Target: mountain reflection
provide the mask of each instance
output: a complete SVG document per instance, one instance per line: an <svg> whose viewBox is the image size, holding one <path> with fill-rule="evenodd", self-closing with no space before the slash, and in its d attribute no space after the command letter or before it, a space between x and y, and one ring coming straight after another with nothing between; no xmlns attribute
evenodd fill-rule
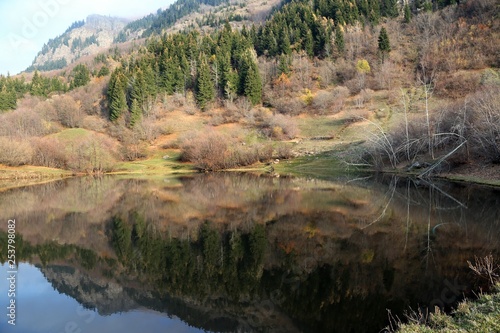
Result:
<svg viewBox="0 0 500 333"><path fill-rule="evenodd" d="M89 309L95 309L100 316L140 309L148 309L176 316L189 325L208 331L227 332L271 331L276 332L377 332L387 324L387 308L398 316L410 306L432 307L436 305L447 309L479 284L468 271L466 261L490 253L498 255L500 247L499 193L493 189L444 183L431 184L393 178L344 183L288 178L275 178L244 174L215 173L157 180L122 179L115 177L73 179L0 192L0 219L15 218L17 223L17 259L35 264L56 290L70 296ZM6 227L2 226L0 261L6 262ZM450 283L456 287L450 295Z"/></svg>

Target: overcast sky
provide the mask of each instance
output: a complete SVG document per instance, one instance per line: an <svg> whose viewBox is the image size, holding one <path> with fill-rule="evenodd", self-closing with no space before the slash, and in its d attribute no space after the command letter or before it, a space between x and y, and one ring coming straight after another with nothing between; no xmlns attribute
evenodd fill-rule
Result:
<svg viewBox="0 0 500 333"><path fill-rule="evenodd" d="M139 18L153 12L160 8L168 7L175 0L141 0L137 1L123 0L0 0L0 74L6 75L8 71L12 75L16 74L30 66L36 55L48 40L61 34L75 21L84 20L89 14L98 14L129 18Z"/></svg>

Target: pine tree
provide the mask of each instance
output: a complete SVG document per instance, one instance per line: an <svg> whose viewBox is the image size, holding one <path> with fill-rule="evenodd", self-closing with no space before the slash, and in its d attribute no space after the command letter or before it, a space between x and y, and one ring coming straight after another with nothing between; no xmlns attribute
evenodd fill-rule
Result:
<svg viewBox="0 0 500 333"><path fill-rule="evenodd" d="M208 103L212 101L215 97L215 90L210 73L210 69L207 63L206 59L201 59L196 79L196 99L199 106L204 111Z"/></svg>
<svg viewBox="0 0 500 333"><path fill-rule="evenodd" d="M30 91L31 95L36 96L44 96L43 81L43 79L37 70L36 70L33 76L30 86Z"/></svg>
<svg viewBox="0 0 500 333"><path fill-rule="evenodd" d="M279 59L278 68L278 75L283 74L281 73L288 74L290 73L290 62L289 57L284 54L282 54Z"/></svg>
<svg viewBox="0 0 500 333"><path fill-rule="evenodd" d="M397 0L383 0L382 5L382 15L388 17L397 17L399 13L397 5Z"/></svg>
<svg viewBox="0 0 500 333"><path fill-rule="evenodd" d="M407 4L405 4L404 9L404 21L405 23L409 23L411 21L412 15L410 8L411 7Z"/></svg>
<svg viewBox="0 0 500 333"><path fill-rule="evenodd" d="M229 101L233 102L234 98L236 97L238 90L239 77L237 72L236 71L231 69L229 73L229 75L224 87L224 95Z"/></svg>
<svg viewBox="0 0 500 333"><path fill-rule="evenodd" d="M262 96L262 83L258 68L256 63L249 59L250 63L245 78L244 93L248 98L253 105L260 103Z"/></svg>
<svg viewBox="0 0 500 333"><path fill-rule="evenodd" d="M70 84L70 89L73 89L78 87L83 86L90 82L90 72L88 68L83 64L79 64L73 69L71 74L73 78Z"/></svg>
<svg viewBox="0 0 500 333"><path fill-rule="evenodd" d="M125 92L125 84L121 81L126 79L125 77L121 78L122 74L118 71L114 71L111 77L107 92L109 105L110 113L109 117L111 121L115 121L121 116L123 112L127 110L127 104Z"/></svg>
<svg viewBox="0 0 500 333"><path fill-rule="evenodd" d="M339 26L341 25L337 25L335 31L335 41L334 41L336 48L336 49L340 56L341 55L343 54L345 50L345 46L344 35L341 27Z"/></svg>
<svg viewBox="0 0 500 333"><path fill-rule="evenodd" d="M142 107L147 97L147 94L146 83L144 79L144 75L141 69L138 69L132 81L131 98L137 101L138 105Z"/></svg>
<svg viewBox="0 0 500 333"><path fill-rule="evenodd" d="M129 124L132 129L137 123L140 119L142 114L142 111L136 99L133 99L131 104L130 115L130 120Z"/></svg>
<svg viewBox="0 0 500 333"><path fill-rule="evenodd" d="M378 38L378 48L380 53L382 57L382 61L386 60L385 59L385 57L391 50L391 48L389 38L386 30L385 27L382 27Z"/></svg>
<svg viewBox="0 0 500 333"><path fill-rule="evenodd" d="M312 33L310 29L308 27L303 41L303 47L305 51L309 57L313 57L314 53L314 42Z"/></svg>
<svg viewBox="0 0 500 333"><path fill-rule="evenodd" d="M291 53L291 45L288 27L287 29L285 25L285 28L281 30L280 31L281 35L279 49L280 47L281 54L290 55Z"/></svg>

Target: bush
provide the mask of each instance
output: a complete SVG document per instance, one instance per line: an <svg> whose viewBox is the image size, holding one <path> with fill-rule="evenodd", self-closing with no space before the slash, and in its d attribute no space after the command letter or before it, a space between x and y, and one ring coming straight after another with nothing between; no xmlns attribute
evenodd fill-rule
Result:
<svg viewBox="0 0 500 333"><path fill-rule="evenodd" d="M68 162L68 167L76 171L86 172L91 174L107 172L112 170L115 162L115 156L117 155L115 151L115 145L112 139L103 135L94 135L96 136L91 136L79 142L76 147L71 147L72 149L66 151Z"/></svg>
<svg viewBox="0 0 500 333"><path fill-rule="evenodd" d="M314 98L312 104L317 114L333 114L341 111L344 105L346 99L349 95L349 90L345 87L340 86L333 89L333 91L320 91Z"/></svg>
<svg viewBox="0 0 500 333"><path fill-rule="evenodd" d="M82 127L96 132L100 132L103 133L106 129L108 124L107 123L103 118L96 116L87 116L83 118L82 123Z"/></svg>
<svg viewBox="0 0 500 333"><path fill-rule="evenodd" d="M473 148L475 153L486 158L495 163L500 163L500 86L490 86L483 89L474 95L472 97L473 122L472 127L472 136Z"/></svg>
<svg viewBox="0 0 500 333"><path fill-rule="evenodd" d="M272 106L274 106L279 113L292 116L294 115L298 115L304 111L305 109L303 103L299 100L295 98L280 98L273 101Z"/></svg>
<svg viewBox="0 0 500 333"><path fill-rule="evenodd" d="M35 138L32 140L33 152L33 157L32 161L33 165L37 165L56 168L66 168L67 164L67 158L65 152L65 148L63 144L59 142L58 138L50 137L46 137L42 138Z"/></svg>
<svg viewBox="0 0 500 333"><path fill-rule="evenodd" d="M39 113L33 112L33 110L21 108L16 110L0 115L0 135L4 136L27 137L44 135L50 133L50 128L49 123L45 121Z"/></svg>
<svg viewBox="0 0 500 333"><path fill-rule="evenodd" d="M11 137L0 137L0 163L5 164L11 166L18 166L28 164L32 161L33 150L28 140L14 139Z"/></svg>
<svg viewBox="0 0 500 333"><path fill-rule="evenodd" d="M458 72L451 75L447 75L441 80L436 81L434 92L435 91L436 95L443 97L455 99L462 98L471 93L475 92L479 86L480 80L480 75L475 73Z"/></svg>
<svg viewBox="0 0 500 333"><path fill-rule="evenodd" d="M240 141L237 137L233 137L216 132L213 129L209 128L202 131L194 132L189 133L186 137L182 138L180 146L181 150L181 159L184 161L192 162L197 169L208 171L213 171L241 166L250 165L260 161L266 161L272 158L272 154L273 150L272 146L259 144L251 145L247 145Z"/></svg>
<svg viewBox="0 0 500 333"><path fill-rule="evenodd" d="M268 136L279 140L284 139L293 139L298 135L299 131L298 127L294 119L288 116L280 114L276 114L269 118L266 123L263 124L263 132Z"/></svg>
<svg viewBox="0 0 500 333"><path fill-rule="evenodd" d="M292 148L293 147L289 144L281 144L276 147L276 158L281 159L288 159L293 157L294 156Z"/></svg>
<svg viewBox="0 0 500 333"><path fill-rule="evenodd" d="M181 149L182 152L181 159L185 161L193 162L195 166L203 170L219 170L228 167L227 162L229 154L227 139L221 134L209 129L202 132L195 132L191 133L182 140Z"/></svg>
<svg viewBox="0 0 500 333"><path fill-rule="evenodd" d="M58 118L62 125L66 126L71 128L80 127L83 119L83 113L80 107L76 101L70 96L65 95L63 96L54 97L53 101L53 105L56 111Z"/></svg>

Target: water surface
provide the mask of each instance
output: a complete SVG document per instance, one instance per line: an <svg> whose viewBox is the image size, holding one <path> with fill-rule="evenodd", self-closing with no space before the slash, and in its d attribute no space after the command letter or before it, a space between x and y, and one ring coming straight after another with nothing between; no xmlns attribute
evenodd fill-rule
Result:
<svg viewBox="0 0 500 333"><path fill-rule="evenodd" d="M249 174L218 173L159 179L126 179L115 177L70 179L0 192L0 262L6 262L7 219L16 219L16 257L21 262L17 275L17 325L14 329L3 320L0 324L1 332L62 332L80 329L84 332L128 332L151 331L186 332L378 332L388 324L387 309L399 316L410 307L450 309L460 298L485 285L467 269L467 261L491 253L498 255L500 247L500 192L492 188L445 183L430 184L422 181L392 178L379 178L323 180L258 176ZM8 285L0 284L0 306L6 309ZM2 265L0 275L7 276L7 265Z"/></svg>

